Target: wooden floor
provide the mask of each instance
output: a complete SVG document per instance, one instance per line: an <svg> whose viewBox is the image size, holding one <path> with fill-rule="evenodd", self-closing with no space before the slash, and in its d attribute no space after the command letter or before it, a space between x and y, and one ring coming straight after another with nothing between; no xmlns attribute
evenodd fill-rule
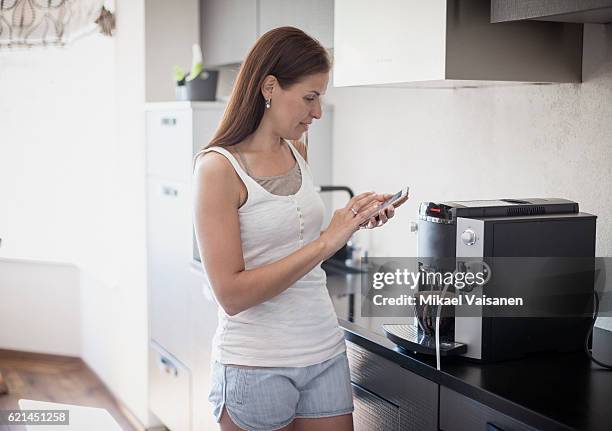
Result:
<svg viewBox="0 0 612 431"><path fill-rule="evenodd" d="M97 376L87 366L80 358L21 352L0 349L0 372L3 376L9 391L8 395L0 395L0 410L13 409L19 409L18 400L22 398L44 401L73 404L92 407L104 408L109 412L125 431L132 431L136 430L121 412L114 398ZM15 427L7 428L0 425L1 430L11 430L25 429Z"/></svg>

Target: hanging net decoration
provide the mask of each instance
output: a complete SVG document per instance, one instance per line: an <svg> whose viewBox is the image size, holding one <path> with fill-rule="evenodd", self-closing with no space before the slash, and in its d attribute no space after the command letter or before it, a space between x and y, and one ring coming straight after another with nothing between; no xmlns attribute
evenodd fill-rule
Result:
<svg viewBox="0 0 612 431"><path fill-rule="evenodd" d="M102 33L110 36L115 25L114 15L104 7L105 0L0 0L0 47L27 47L43 45L63 45L100 29Z"/></svg>

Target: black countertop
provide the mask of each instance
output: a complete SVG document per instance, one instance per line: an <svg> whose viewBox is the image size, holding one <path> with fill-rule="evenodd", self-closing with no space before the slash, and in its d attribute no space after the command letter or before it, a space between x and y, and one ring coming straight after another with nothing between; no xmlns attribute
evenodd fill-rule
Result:
<svg viewBox="0 0 612 431"><path fill-rule="evenodd" d="M385 323L411 323L412 319L403 317L385 318L361 316L360 275L327 270L328 289L347 339L396 363L407 369L538 429L547 430L612 430L612 372L601 368L590 361L584 352L540 354L523 359L489 364L481 364L462 357L441 358L441 371L437 370L434 357L402 352L389 340L385 337L381 325ZM598 340L609 338L606 345L612 347L612 336L609 332L595 328ZM349 322L351 313L353 322Z"/></svg>

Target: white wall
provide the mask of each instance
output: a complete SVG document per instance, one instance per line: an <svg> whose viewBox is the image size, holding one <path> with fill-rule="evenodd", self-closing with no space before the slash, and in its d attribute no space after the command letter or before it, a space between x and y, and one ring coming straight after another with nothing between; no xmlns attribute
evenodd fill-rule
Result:
<svg viewBox="0 0 612 431"><path fill-rule="evenodd" d="M397 211L396 219L379 230L359 233L359 240L368 245L371 256L416 256L416 235L409 233L409 223L416 220L419 202L430 201L524 197L563 197L577 201L582 211L597 214L597 256L612 256L612 105L612 25L588 25L585 30L584 83L543 86L526 86L453 90L375 88L328 88L327 101L335 106L334 133L334 183L352 186L356 193L371 189L378 191L393 192L406 185L411 186L411 200ZM337 199L337 205L346 203Z"/></svg>
<svg viewBox="0 0 612 431"><path fill-rule="evenodd" d="M115 38L115 88L117 101L114 119L117 125L117 157L113 164L116 187L112 207L113 246L111 259L116 265L116 283L112 285L112 301L106 301L111 315L99 310L99 305L92 300L88 309L99 313L95 322L112 322L114 330L105 335L104 342L110 347L102 358L97 344L100 337L93 338L88 346L91 350L83 352L85 358L97 359L99 364L106 367L104 379L112 390L146 426L158 422L153 421L148 411L148 375L147 371L148 355L148 325L146 271L145 183L145 143L144 139L145 65L144 51L145 45L145 1L141 0L118 2L117 11L117 32ZM106 293L99 289L100 300L106 300Z"/></svg>
<svg viewBox="0 0 612 431"><path fill-rule="evenodd" d="M144 0L117 3L117 30L114 38L92 35L62 49L53 48L18 51L0 51L0 200L0 236L3 240L0 252L1 258L63 262L78 266L80 277L81 356L102 379L120 401L146 426L156 422L149 414L147 406L147 344L148 336L146 287L144 113L145 92L144 75ZM4 290L9 286L0 275L0 294L15 292ZM50 293L40 285L40 298ZM21 279L33 268L25 266ZM39 350L32 342L27 350Z"/></svg>
<svg viewBox="0 0 612 431"><path fill-rule="evenodd" d="M79 357L81 351L80 338L79 269L73 265L36 262L0 258L0 347L6 349L72 356Z"/></svg>
<svg viewBox="0 0 612 431"><path fill-rule="evenodd" d="M80 282L81 277L107 280L102 284L107 286L113 276L112 262L104 257L111 255L113 227L108 223L113 193L110 167L113 163L116 132L114 117L114 43L112 39L96 35L82 39L65 48L58 48L0 51L0 127L2 134L0 144L0 200L3 204L0 216L1 257L13 259L15 263L5 263L0 274L0 293L11 306L2 320L13 329L22 325L23 309L13 306L27 300L38 281L37 301L53 303L57 297L78 307L49 309L45 314L33 311L27 314L30 328L43 328L50 322L78 322L75 332L64 333L51 345L43 343L36 337L24 337L19 347L4 337L1 347L81 356L81 349L94 341L91 337L81 339L81 321L87 323L93 318L85 311L81 314L79 301L88 301L95 288ZM76 289L51 265L37 261L62 263L80 268L76 277ZM44 279L54 288L49 289ZM28 286L24 292L19 286Z"/></svg>
<svg viewBox="0 0 612 431"><path fill-rule="evenodd" d="M36 49L0 52L0 197L3 209L0 213L0 235L3 239L0 251L2 256L76 263L93 262L99 255L99 251L89 254L87 244L103 241L109 234L103 202L110 195L108 166L112 165L113 158L110 152L115 137L114 112L114 43L112 39L94 36L79 41L67 48Z"/></svg>

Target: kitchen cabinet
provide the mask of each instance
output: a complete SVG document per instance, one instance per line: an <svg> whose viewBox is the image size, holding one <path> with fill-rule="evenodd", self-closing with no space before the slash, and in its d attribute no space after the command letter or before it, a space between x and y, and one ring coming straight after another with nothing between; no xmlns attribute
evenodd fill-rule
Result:
<svg viewBox="0 0 612 431"><path fill-rule="evenodd" d="M192 380L190 371L176 358L154 341L149 342L149 407L164 424L171 430L191 430L191 415L190 396Z"/></svg>
<svg viewBox="0 0 612 431"><path fill-rule="evenodd" d="M191 369L194 384L192 388L192 429L199 431L215 430L219 427L211 413L211 406L208 400L208 396L211 386L211 345L218 321L217 317L218 307L211 292L209 287L203 284L204 278L200 264L193 263L187 275L188 279L188 297L190 303L188 317L188 327L193 346L193 362Z"/></svg>
<svg viewBox="0 0 612 431"><path fill-rule="evenodd" d="M347 348L354 398L354 423L356 431L385 430L417 430L422 431L438 429L438 385L354 343L347 341Z"/></svg>
<svg viewBox="0 0 612 431"><path fill-rule="evenodd" d="M399 411L399 407L354 383L351 383L353 391L353 397L355 409L353 415L354 426L356 430L394 431L399 429L399 424L400 418Z"/></svg>
<svg viewBox="0 0 612 431"><path fill-rule="evenodd" d="M301 29L319 41L325 48L332 48L333 40L333 0L203 0L201 4L201 41L204 62L207 67L216 67L239 63L243 61L248 52L259 36L272 29L283 26L293 26Z"/></svg>
<svg viewBox="0 0 612 431"><path fill-rule="evenodd" d="M257 24L257 0L202 0L200 9L201 17L201 29L200 33L204 64L208 67L239 63L243 61L247 53L258 37Z"/></svg>
<svg viewBox="0 0 612 431"><path fill-rule="evenodd" d="M376 85L406 87L458 88L468 86L514 82L530 83L581 82L582 38L582 26L578 24L528 21L496 24L490 22L490 0L435 0L431 1L407 0L385 0L378 2L363 0L336 0L334 15L334 86Z"/></svg>
<svg viewBox="0 0 612 431"><path fill-rule="evenodd" d="M204 277L199 264L193 262L192 160L194 153L211 140L225 108L224 104L212 102L170 102L148 104L146 114L147 164L147 267L149 310L149 390L150 410L172 431L207 430L218 427L208 405L207 397L210 386L210 349L217 322L217 304L208 290L203 289Z"/></svg>
<svg viewBox="0 0 612 431"><path fill-rule="evenodd" d="M274 28L284 26L293 26L302 30L317 40L326 48L331 48L333 44L333 12L334 4L333 0L294 0L290 1L282 0L259 0L259 36Z"/></svg>
<svg viewBox="0 0 612 431"><path fill-rule="evenodd" d="M189 247L191 243L191 201L187 184L149 176L147 180L147 223L149 304L150 322L149 326L151 338L155 340L184 363L190 365L193 354L191 341L186 330L188 323L186 311L190 305L184 272L188 272L190 258Z"/></svg>
<svg viewBox="0 0 612 431"><path fill-rule="evenodd" d="M346 293L361 288L352 275L328 270L327 277L329 292L346 339L352 381L357 382L360 374L381 375L377 365L368 368L368 361L353 360L356 355L354 346L360 346L365 358L381 358L400 367L402 372L412 373L439 387L438 429L445 431L461 430L480 431L577 430L609 431L612 423L612 410L609 403L612 398L612 374L591 362L581 350L572 352L542 352L515 360L490 363L475 362L464 358L442 358L441 370L437 370L435 356L412 353L400 348L386 337L382 324L394 322L388 317L373 317L361 316L353 322L346 320L349 316L346 305L351 300ZM612 332L595 326L593 337L593 351L596 358L612 363ZM374 397L374 404L389 407L391 418L394 410L387 403L402 407L400 403L383 393L385 389L393 391L392 383L386 388L386 381L382 378L379 386L361 383ZM436 400L419 386L410 386L405 381L403 390L412 393L420 393L426 410ZM355 414L360 415L361 406L355 401ZM361 362L363 371L357 375L356 369ZM375 402L379 397L384 403ZM408 321L404 313L403 322Z"/></svg>
<svg viewBox="0 0 612 431"><path fill-rule="evenodd" d="M147 174L152 177L171 179L186 183L190 180L191 174L189 167L192 147L186 143L190 142L193 128L192 113L186 109L177 109L173 110L152 110L147 112L146 119L147 149L146 155L147 163Z"/></svg>
<svg viewBox="0 0 612 431"><path fill-rule="evenodd" d="M536 429L526 425L512 418L441 385L440 390L440 430L445 431L472 431L476 430L489 431L536 431Z"/></svg>
<svg viewBox="0 0 612 431"><path fill-rule="evenodd" d="M477 401L427 379L347 339L347 353L349 360L355 410L353 414L355 431L422 430L461 431L481 430L486 431L535 431L535 429L519 421Z"/></svg>

